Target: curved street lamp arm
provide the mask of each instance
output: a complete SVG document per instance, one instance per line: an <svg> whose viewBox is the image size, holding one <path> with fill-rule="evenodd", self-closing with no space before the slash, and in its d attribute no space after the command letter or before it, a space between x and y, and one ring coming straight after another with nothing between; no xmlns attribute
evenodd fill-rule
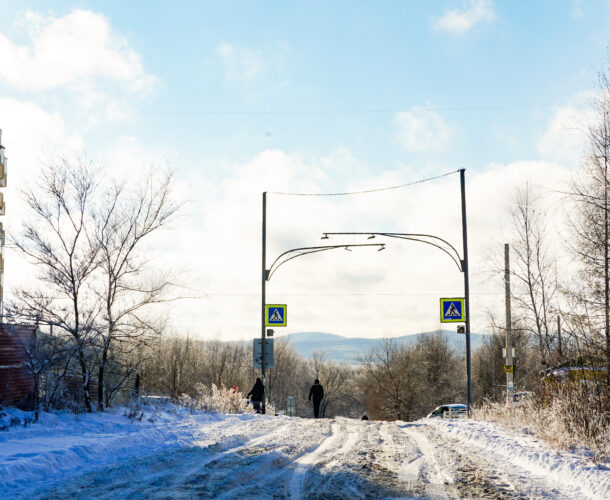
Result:
<svg viewBox="0 0 610 500"><path fill-rule="evenodd" d="M462 260L458 252L453 245L444 239L434 235L419 233L394 233L372 232L323 232L323 238L329 235L359 235L384 236L420 242L436 247L446 253L454 262L460 272L463 272ZM453 255L447 248L422 238L430 238L441 242L451 249L454 253Z"/></svg>
<svg viewBox="0 0 610 500"><path fill-rule="evenodd" d="M434 235L413 233L380 233L380 234L391 237L395 237L399 238L403 236L414 237L420 237L431 238L439 241L443 243L452 250L455 254L455 256L460 263L462 260L459 253L455 247L450 243L444 239ZM459 266L461 271L461 267L459 264Z"/></svg>
<svg viewBox="0 0 610 500"><path fill-rule="evenodd" d="M331 245L312 247L303 247L289 250L281 254L275 260L267 271L266 279L268 282L278 268L285 263L298 257L314 253L340 248L350 249L348 247L369 247L374 246L384 248L386 244L348 244L346 245ZM295 255L293 255L282 260L282 258L294 252L299 252Z"/></svg>
<svg viewBox="0 0 610 500"><path fill-rule="evenodd" d="M451 258L458 268L461 273L463 270L459 260L457 260L454 255L450 253L447 249L435 243L423 239L401 236L391 236L397 238L402 239L419 242L427 244L437 248L447 254ZM389 235L384 235L387 236Z"/></svg>

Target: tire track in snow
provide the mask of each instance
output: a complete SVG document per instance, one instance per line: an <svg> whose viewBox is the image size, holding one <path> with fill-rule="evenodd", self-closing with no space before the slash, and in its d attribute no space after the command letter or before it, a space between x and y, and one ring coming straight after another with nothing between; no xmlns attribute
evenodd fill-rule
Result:
<svg viewBox="0 0 610 500"><path fill-rule="evenodd" d="M540 470L518 460L512 461L497 450L502 448L495 441L492 447L482 439L484 446L469 436L465 437L460 434L450 434L444 429L446 424L434 421L425 426L443 441L443 446L447 454L447 460L456 473L456 486L460 492L467 491L471 495L476 497L482 491L492 491L499 498L546 498L561 499L584 498L588 497L586 492L575 490L569 480L565 481L558 475L554 477L553 471ZM492 465L500 463L504 464L500 467Z"/></svg>
<svg viewBox="0 0 610 500"><path fill-rule="evenodd" d="M203 433L198 433L196 442L206 442L210 445L170 450L142 458L134 463L121 463L102 474L94 472L87 474L75 484L65 485L60 489L52 489L44 498L67 498L72 493L77 498L81 498L84 478L88 498L109 499L137 497L138 498L168 498L168 494L181 489L189 479L205 470L210 463L221 460L246 448L257 446L267 440L272 436L286 432L289 421L277 426L277 421L263 420L251 423L256 427L249 433L254 435L245 442L234 431L235 425L224 429L202 428ZM223 431L220 436L212 440L210 435L219 431ZM121 474L122 480L117 482L117 471ZM236 441L241 443L235 446Z"/></svg>
<svg viewBox="0 0 610 500"><path fill-rule="evenodd" d="M412 472L415 470L421 471L425 463L425 459L428 458L428 464L433 468L434 476L429 478L435 483L440 484L450 484L454 482L454 478L442 467L440 466L435 453L434 447L423 433L417 431L415 427L408 427L407 429L403 429L403 431L417 446L421 454L419 458L412 462L410 466L405 469L407 473ZM416 463L415 467L412 465Z"/></svg>
<svg viewBox="0 0 610 500"><path fill-rule="evenodd" d="M291 426L286 426L287 432L290 442L285 442L273 443L270 439L266 444L273 449L273 453L278 455L271 461L268 453L264 452L257 456L263 463L256 463L255 470L246 474L253 481L259 481L260 487L264 489L266 485L270 485L284 484L288 482L288 478L291 478L290 469L287 465L297 460L311 451L313 447L306 447L301 449L292 442L294 435L299 434L304 438L309 433L304 431L314 431L314 435L319 436L316 432L319 428L319 421L310 421L305 424L306 429L302 429L303 420L299 420L291 419ZM219 499L225 498L229 499L236 498L243 495L247 496L252 493L247 491L252 488L247 484L240 484L223 492L218 495ZM243 468L240 472L240 481L247 481L248 477L243 477L244 473ZM260 482L260 477L264 477L264 481ZM319 446L319 443L313 446Z"/></svg>
<svg viewBox="0 0 610 500"><path fill-rule="evenodd" d="M261 433L255 437L237 446L227 448L215 453L213 453L182 472L168 487L168 492L185 484L185 479L189 478L198 473L204 468L210 464L217 461L221 461L228 456L239 453L241 451L257 446L270 440L271 436L282 434L285 429L290 426L290 422L284 422L281 426L274 428L271 433L265 432L267 425L262 425Z"/></svg>
<svg viewBox="0 0 610 500"><path fill-rule="evenodd" d="M326 468L331 468L339 465L343 462L340 457L343 457L352 451L356 446L359 440L361 440L365 430L360 426L351 425L351 429L347 430L347 424L343 424L342 427L347 436L347 438L341 447L335 453L336 458L332 460L325 465Z"/></svg>
<svg viewBox="0 0 610 500"><path fill-rule="evenodd" d="M296 465L292 476L289 482L289 486L290 496L292 500L301 500L303 496L303 491L308 469L320 461L319 457L328 450L335 446L337 441L345 437L345 432L341 432L341 426L337 423L333 422L331 426L331 434L317 447L311 452L298 458L295 462Z"/></svg>
<svg viewBox="0 0 610 500"><path fill-rule="evenodd" d="M409 426L402 429L403 434L409 438L416 446L416 456L399 469L399 478L406 483L411 489L416 490L423 487L425 493L428 498L450 498L451 496L447 490L454 482L454 478L439 464L434 447L429 441L427 437L414 426Z"/></svg>

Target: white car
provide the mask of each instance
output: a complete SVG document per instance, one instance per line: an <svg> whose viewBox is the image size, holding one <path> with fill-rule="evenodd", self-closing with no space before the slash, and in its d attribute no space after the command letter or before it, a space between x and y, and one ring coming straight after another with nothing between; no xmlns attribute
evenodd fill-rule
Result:
<svg viewBox="0 0 610 500"><path fill-rule="evenodd" d="M467 405L463 404L448 404L439 406L429 414L428 413L427 418L458 418L467 417Z"/></svg>

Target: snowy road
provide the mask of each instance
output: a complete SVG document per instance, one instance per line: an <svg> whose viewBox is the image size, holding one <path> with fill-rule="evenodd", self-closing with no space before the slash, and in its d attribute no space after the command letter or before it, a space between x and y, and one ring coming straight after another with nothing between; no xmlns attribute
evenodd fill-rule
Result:
<svg viewBox="0 0 610 500"><path fill-rule="evenodd" d="M420 498L435 499L460 498L603 498L610 490L609 471L583 465L580 469L570 461L567 468L581 475L561 481L562 460L545 467L543 461L535 465L522 458L510 461L506 454L506 438L496 435L478 441L467 433L485 434L485 424L473 422L419 421L413 423L360 421L342 418L317 420L281 417L228 416L199 420L195 416L173 422L173 435L156 437L159 446L149 447L137 439L159 427L160 423L142 425L142 430L123 434L119 441L100 449L98 464L83 443L68 446L71 453L78 449L76 458L56 448L40 455L37 464L50 453L57 458L57 464L30 475L20 462L23 454L7 452L0 463L0 473L17 473L14 481L0 482L0 494L5 487L3 498L98 498L102 499L181 498L253 498L294 499ZM526 439L512 443L523 447L538 460L545 454ZM72 457L73 467L62 470L61 456ZM17 450L27 439L5 440ZM105 438L111 439L112 433L104 432ZM130 440L138 443L130 450ZM89 428L87 439L93 439ZM593 481L596 487L586 486Z"/></svg>

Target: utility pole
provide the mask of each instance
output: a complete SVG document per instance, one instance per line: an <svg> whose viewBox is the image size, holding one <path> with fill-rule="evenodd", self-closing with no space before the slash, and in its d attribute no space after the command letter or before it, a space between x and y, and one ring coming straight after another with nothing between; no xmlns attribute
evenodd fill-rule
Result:
<svg viewBox="0 0 610 500"><path fill-rule="evenodd" d="M563 362L562 340L561 331L561 326L560 317L558 314L557 319L557 325L558 345L558 352L560 359L560 363Z"/></svg>
<svg viewBox="0 0 610 500"><path fill-rule="evenodd" d="M470 324L469 278L468 265L467 225L466 210L465 185L465 169L460 169L461 197L462 218L463 240L463 254L462 269L464 276L465 313L466 317L465 321L466 347L467 381L467 397L468 415L470 418L471 412L471 359Z"/></svg>
<svg viewBox="0 0 610 500"><path fill-rule="evenodd" d="M506 396L508 405L512 402L512 395L514 391L513 370L514 370L512 340L511 315L510 275L509 250L509 244L505 244L504 248L505 252L505 297L506 319L506 337L505 360L505 367L507 386Z"/></svg>
<svg viewBox="0 0 610 500"><path fill-rule="evenodd" d="M263 388L262 413L266 414L266 399L265 360L265 344L266 322L266 283L267 279L266 260L266 202L267 192L263 192L262 205L262 283L261 306L261 328L262 350L262 359L261 363Z"/></svg>

